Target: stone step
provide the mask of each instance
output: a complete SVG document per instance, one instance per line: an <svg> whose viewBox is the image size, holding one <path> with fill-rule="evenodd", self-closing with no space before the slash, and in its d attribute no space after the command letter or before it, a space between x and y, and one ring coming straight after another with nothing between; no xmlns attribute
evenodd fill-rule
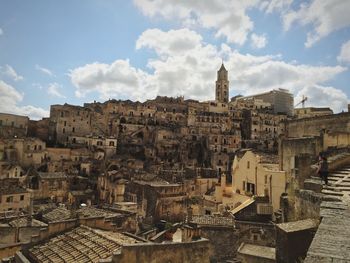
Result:
<svg viewBox="0 0 350 263"><path fill-rule="evenodd" d="M347 174L337 174L331 173L328 175L329 177L342 178L346 177Z"/></svg>
<svg viewBox="0 0 350 263"><path fill-rule="evenodd" d="M326 189L324 189L323 188L322 193L326 195L337 196L343 196L343 193L342 192L334 191Z"/></svg>

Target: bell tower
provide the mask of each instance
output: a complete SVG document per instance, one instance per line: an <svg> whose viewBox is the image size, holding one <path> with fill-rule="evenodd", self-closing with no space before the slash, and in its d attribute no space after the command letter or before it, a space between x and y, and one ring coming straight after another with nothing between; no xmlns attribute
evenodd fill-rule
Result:
<svg viewBox="0 0 350 263"><path fill-rule="evenodd" d="M225 68L223 62L220 68L217 72L216 91L215 100L218 102L224 103L228 103L229 97L229 89L228 72Z"/></svg>

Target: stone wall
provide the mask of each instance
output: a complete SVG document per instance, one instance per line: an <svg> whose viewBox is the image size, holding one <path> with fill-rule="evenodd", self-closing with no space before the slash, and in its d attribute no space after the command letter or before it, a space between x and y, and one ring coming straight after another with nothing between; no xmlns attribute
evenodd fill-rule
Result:
<svg viewBox="0 0 350 263"><path fill-rule="evenodd" d="M312 118L308 118L293 120L286 122L286 136L291 137L297 138L295 137L312 136L319 136L321 131L323 130L327 132L349 132L350 128L350 113L341 113L337 114L324 116L320 116Z"/></svg>
<svg viewBox="0 0 350 263"><path fill-rule="evenodd" d="M13 244L6 246L1 246L0 249L0 262L2 262L1 259L3 259L11 257L18 251L21 249L21 244L19 243L15 243L17 244Z"/></svg>
<svg viewBox="0 0 350 263"><path fill-rule="evenodd" d="M114 254L112 258L112 263L138 263L147 262L166 263L170 262L175 263L210 263L209 257L210 259L211 252L209 248L209 240L203 239L198 241L179 243L144 243L123 245L123 246L119 254Z"/></svg>
<svg viewBox="0 0 350 263"><path fill-rule="evenodd" d="M235 257L239 244L238 239L239 241L239 232L232 227L218 226L214 226L210 227L202 226L201 229L201 236L209 240L210 240L210 245L212 252L211 258L212 262L221 261Z"/></svg>

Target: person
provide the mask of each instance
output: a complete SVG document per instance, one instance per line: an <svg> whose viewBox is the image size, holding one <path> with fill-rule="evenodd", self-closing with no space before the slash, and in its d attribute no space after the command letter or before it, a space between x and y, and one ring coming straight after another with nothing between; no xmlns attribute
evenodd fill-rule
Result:
<svg viewBox="0 0 350 263"><path fill-rule="evenodd" d="M322 180L324 181L327 186L328 184L328 162L326 157L324 156L320 156L319 164L317 172L321 179Z"/></svg>

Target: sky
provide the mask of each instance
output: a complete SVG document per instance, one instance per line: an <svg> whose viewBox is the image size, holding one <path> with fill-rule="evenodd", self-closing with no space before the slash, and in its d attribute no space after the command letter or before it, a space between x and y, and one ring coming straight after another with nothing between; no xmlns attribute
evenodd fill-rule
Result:
<svg viewBox="0 0 350 263"><path fill-rule="evenodd" d="M181 96L202 101L214 99L216 73L223 62L229 72L230 96L249 95L280 88L288 89L294 95L295 105L307 96L306 106L330 107L336 112L346 111L350 96L350 0L312 0L308 1L290 0L213 0L209 1L189 0L34 0L0 0L0 112L27 115L34 120L49 116L50 105L67 103L81 105L85 102L127 99L143 101L160 96Z"/></svg>

